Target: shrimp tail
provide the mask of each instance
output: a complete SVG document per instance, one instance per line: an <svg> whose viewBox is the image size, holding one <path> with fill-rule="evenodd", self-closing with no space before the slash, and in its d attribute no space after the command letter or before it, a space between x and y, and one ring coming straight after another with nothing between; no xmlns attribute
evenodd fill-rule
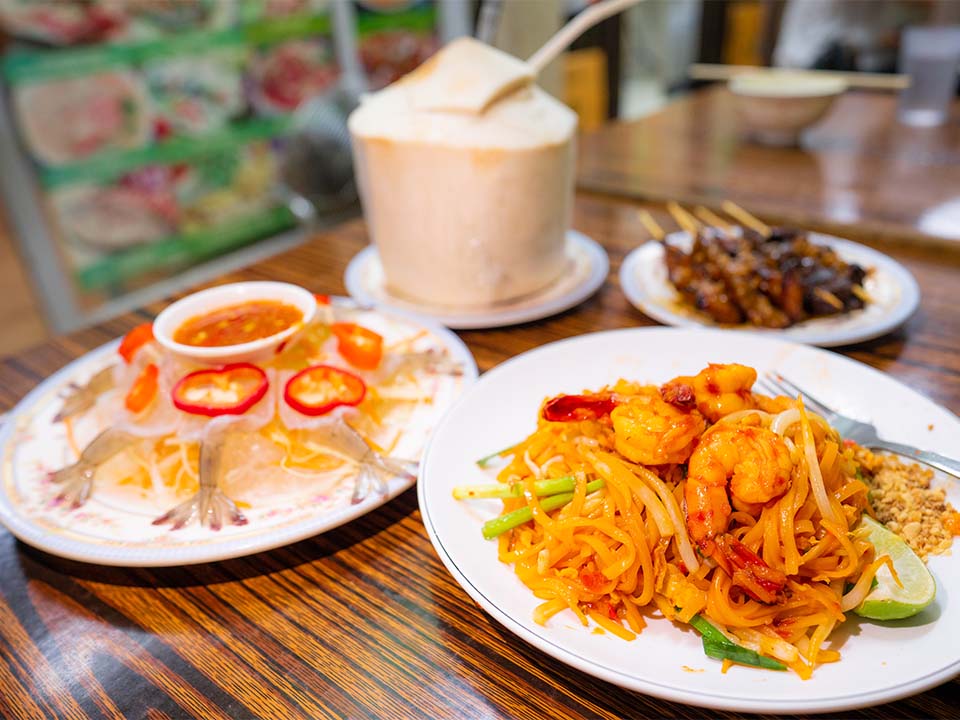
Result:
<svg viewBox="0 0 960 720"><path fill-rule="evenodd" d="M198 519L202 527L208 527L214 531L219 531L227 521L234 525L245 525L248 521L233 500L220 490L219 481L221 476L225 434L225 428L218 428L211 431L203 440L200 447L199 470L199 487L197 493L154 520L153 525L171 524L171 531L179 530Z"/></svg>
<svg viewBox="0 0 960 720"><path fill-rule="evenodd" d="M379 456L384 467L391 475L401 477L408 480L415 480L417 476L419 465L417 461L410 460L385 456Z"/></svg>
<svg viewBox="0 0 960 720"><path fill-rule="evenodd" d="M171 531L182 529L198 518L202 527L208 527L214 531L219 531L227 520L234 525L241 526L247 524L248 520L239 509L235 503L218 488L201 488L194 496L168 511L154 520L151 524L156 525L171 524Z"/></svg>
<svg viewBox="0 0 960 720"><path fill-rule="evenodd" d="M119 429L110 428L97 435L84 449L76 462L50 474L50 481L63 485L63 491L54 498L54 504L68 502L70 509L77 509L87 501L92 493L95 473L98 467L136 442L138 438Z"/></svg>
<svg viewBox="0 0 960 720"><path fill-rule="evenodd" d="M357 504L373 493L382 497L388 493L388 482L391 477L398 477L409 481L416 480L419 464L415 461L383 456L370 450L372 456L361 462L359 466L357 480L351 500L352 504Z"/></svg>
<svg viewBox="0 0 960 720"><path fill-rule="evenodd" d="M53 500L54 505L66 504L70 510L74 510L86 503L92 493L94 476L96 468L88 463L78 462L50 474L50 481L63 485L63 489Z"/></svg>
<svg viewBox="0 0 960 720"><path fill-rule="evenodd" d="M313 428L309 431L311 439L340 455L356 463L358 467L355 486L351 500L355 505L371 494L387 495L389 478L396 477L411 480L416 478L418 464L414 461L390 457L382 455L371 448L358 432L341 419L329 424Z"/></svg>

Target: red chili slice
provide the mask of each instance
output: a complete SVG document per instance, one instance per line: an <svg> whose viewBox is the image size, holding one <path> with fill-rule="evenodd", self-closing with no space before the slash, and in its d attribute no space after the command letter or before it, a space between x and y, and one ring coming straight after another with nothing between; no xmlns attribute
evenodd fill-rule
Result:
<svg viewBox="0 0 960 720"><path fill-rule="evenodd" d="M284 398L288 405L302 414L313 416L323 415L342 405L356 406L364 399L367 387L361 378L347 371L328 365L315 365L299 372L287 382L284 392Z"/></svg>
<svg viewBox="0 0 960 720"><path fill-rule="evenodd" d="M612 397L606 396L591 397L580 395L560 395L548 401L543 407L542 416L545 420L553 422L566 422L597 419L610 414L618 404Z"/></svg>
<svg viewBox="0 0 960 720"><path fill-rule="evenodd" d="M175 406L184 412L211 417L223 415L240 415L248 410L264 397L269 386L269 382L264 371L255 365L248 363L234 363L219 368L199 370L191 373L179 380L172 390L172 400Z"/></svg>
<svg viewBox="0 0 960 720"><path fill-rule="evenodd" d="M118 352L127 364L131 363L137 352L142 346L154 339L152 328L152 323L148 322L137 326L127 333L122 340L118 348Z"/></svg>
<svg viewBox="0 0 960 720"><path fill-rule="evenodd" d="M132 413L137 414L143 411L153 400L157 393L158 387L158 366L151 363L145 366L134 382L127 394L124 403L126 408Z"/></svg>
<svg viewBox="0 0 960 720"><path fill-rule="evenodd" d="M361 369L370 370L376 369L380 363L383 355L383 338L375 332L354 323L342 322L337 322L332 324L331 328L338 341L338 352L351 364Z"/></svg>

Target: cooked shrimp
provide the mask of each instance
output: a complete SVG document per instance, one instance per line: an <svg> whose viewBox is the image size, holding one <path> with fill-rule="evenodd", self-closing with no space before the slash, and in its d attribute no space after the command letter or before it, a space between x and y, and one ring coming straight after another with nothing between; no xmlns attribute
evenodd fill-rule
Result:
<svg viewBox="0 0 960 720"><path fill-rule="evenodd" d="M738 364L711 364L694 377L684 376L676 378L661 386L661 395L666 402L682 407L695 407L712 423L729 414L742 410L754 409L755 405L751 389L758 376L753 368Z"/></svg>
<svg viewBox="0 0 960 720"><path fill-rule="evenodd" d="M769 397L762 395L754 395L754 399L757 409L775 415L795 406L796 400L786 396Z"/></svg>
<svg viewBox="0 0 960 720"><path fill-rule="evenodd" d="M757 427L722 427L705 435L690 457L685 493L688 529L692 538L706 555L711 555L715 548L714 538L726 532L731 510L730 498L740 508L747 510L781 496L788 488L793 465L788 448L780 437L768 429Z"/></svg>
<svg viewBox="0 0 960 720"><path fill-rule="evenodd" d="M705 427L704 418L695 410L683 410L662 400L659 396L652 394L635 396L624 404L618 406L611 413L615 436L616 450L634 462L647 465L678 464L686 462Z"/></svg>
<svg viewBox="0 0 960 720"><path fill-rule="evenodd" d="M781 496L788 489L792 468L789 451L781 438L770 430L759 427L721 427L704 435L690 459L685 489L687 524L691 537L703 553L715 559L731 577L732 581L754 599L763 602L773 602L788 579L783 573L770 567L757 555L726 532L731 512L731 500L738 509L758 513L757 506Z"/></svg>

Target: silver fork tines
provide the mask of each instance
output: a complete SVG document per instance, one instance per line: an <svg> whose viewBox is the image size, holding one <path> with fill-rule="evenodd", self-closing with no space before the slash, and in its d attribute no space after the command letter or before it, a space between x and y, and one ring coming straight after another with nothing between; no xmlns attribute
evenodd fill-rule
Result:
<svg viewBox="0 0 960 720"><path fill-rule="evenodd" d="M805 405L828 421L845 438L871 449L882 449L902 456L907 459L924 463L960 479L960 461L929 451L922 450L910 445L890 441L880 438L874 425L851 418L839 413L801 388L796 384L778 373L767 372L757 384L762 389L777 395L786 395L794 398L800 395Z"/></svg>

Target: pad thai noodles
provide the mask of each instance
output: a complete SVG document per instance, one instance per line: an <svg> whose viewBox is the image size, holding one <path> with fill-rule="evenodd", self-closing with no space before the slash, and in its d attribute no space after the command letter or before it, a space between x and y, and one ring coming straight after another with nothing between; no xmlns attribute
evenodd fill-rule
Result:
<svg viewBox="0 0 960 720"><path fill-rule="evenodd" d="M714 364L692 377L679 377L659 387L622 380L598 391L552 398L542 405L536 430L519 444L495 455L505 461L495 486L458 487L456 498L503 497L504 513L484 524L484 536L497 541L499 557L541 601L533 618L542 625L561 611L572 611L581 620L629 641L641 632L653 612L694 627L702 634L706 653L725 662L792 670L806 680L818 664L837 661L841 655L826 644L833 630L865 599L879 569L885 565L896 576L890 557L878 554L858 525L869 508L868 489L859 473L854 451L825 420L806 409L798 398L762 396L751 391L757 376L752 367Z"/></svg>

